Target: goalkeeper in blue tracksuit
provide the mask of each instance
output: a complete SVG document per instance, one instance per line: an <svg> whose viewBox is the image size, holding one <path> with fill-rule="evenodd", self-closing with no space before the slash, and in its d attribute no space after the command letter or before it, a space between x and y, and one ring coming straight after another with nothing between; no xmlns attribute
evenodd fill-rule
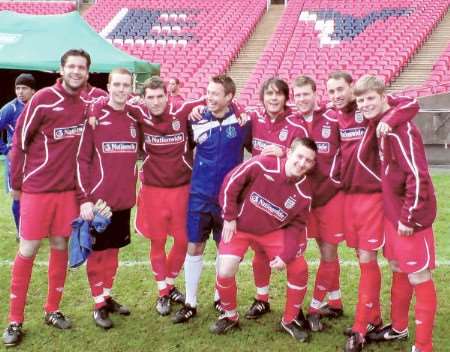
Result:
<svg viewBox="0 0 450 352"><path fill-rule="evenodd" d="M203 254L207 240L211 231L217 245L220 240L223 222L218 197L222 183L226 174L243 160L244 147L250 150L251 142L251 131L250 122L242 126L230 105L236 91L235 84L230 77L223 75L211 77L207 90L207 108L202 114L202 119L191 124L192 132L192 138L196 146L188 209L188 250L184 265L186 294L185 305L171 318L175 324L185 322L197 314L197 291L203 265ZM220 306L219 296L215 295L215 306L218 310Z"/></svg>
<svg viewBox="0 0 450 352"><path fill-rule="evenodd" d="M36 89L36 82L34 77L30 74L22 73L15 79L15 90L16 98L4 105L0 111L0 131L6 131L6 144L2 138L0 138L0 154L5 156L5 184L7 192L11 192L9 180L9 159L8 154L11 146L16 123L17 120L24 108L26 103L31 99ZM20 204L18 195L12 193L13 200L12 207L12 211L18 234L19 229ZM19 239L17 233L17 240Z"/></svg>

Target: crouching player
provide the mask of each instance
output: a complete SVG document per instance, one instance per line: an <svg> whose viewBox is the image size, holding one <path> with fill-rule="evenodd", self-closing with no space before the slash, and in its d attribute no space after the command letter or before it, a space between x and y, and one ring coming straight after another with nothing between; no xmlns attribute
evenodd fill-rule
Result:
<svg viewBox="0 0 450 352"><path fill-rule="evenodd" d="M92 220L94 216L93 211L95 202L99 199L104 199L112 211L111 223L102 234L93 233L94 240L93 251L87 260L87 275L95 305L93 316L96 325L109 330L113 325L108 313L118 313L122 315L130 315L130 310L116 302L111 296L111 291L118 266L118 258L119 248L126 246L130 243L130 219L131 209L135 203L135 190L137 178L136 166L139 137L137 130L137 122L124 109L127 100L132 88L132 75L127 69L117 68L110 73L108 86L109 96L109 103L98 108L95 104L91 110L97 121L97 125L94 130L87 122L83 130L77 157L78 195L80 202L80 216L85 220Z"/></svg>
<svg viewBox="0 0 450 352"><path fill-rule="evenodd" d="M237 288L235 278L239 265L249 246L257 245L261 247L269 259L271 268L281 270L287 268L287 295L284 315L280 326L295 338L301 341L307 340L308 334L295 321L306 292L307 280L307 265L302 254L306 246L305 227L311 205L311 188L310 181L306 174L314 166L317 149L316 145L310 138L294 139L286 158L262 156L251 159L234 169L227 177L222 186L221 199L224 221L222 237L219 247L219 269L216 283L225 313L211 326L211 332L218 334L224 333L238 326L239 318L237 311Z"/></svg>
<svg viewBox="0 0 450 352"><path fill-rule="evenodd" d="M423 143L419 130L412 122L406 122L395 128L385 136L378 139L382 168L382 189L385 214L385 230L386 238L384 254L389 261L393 272L391 292L391 323L367 335L369 341L389 341L408 338L408 314L413 292L416 296L415 313L416 329L414 351L427 352L432 351L432 332L437 303L436 292L431 272L435 265L434 237L432 227L436 214L436 198L428 167ZM354 92L359 109L370 123L378 123L391 108L386 98L384 82L374 76L367 75L360 78L355 85Z"/></svg>

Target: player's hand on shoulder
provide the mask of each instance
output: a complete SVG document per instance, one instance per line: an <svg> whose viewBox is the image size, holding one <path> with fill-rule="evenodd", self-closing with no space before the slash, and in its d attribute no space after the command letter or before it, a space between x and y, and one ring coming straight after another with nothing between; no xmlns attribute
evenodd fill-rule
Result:
<svg viewBox="0 0 450 352"><path fill-rule="evenodd" d="M380 121L377 126L376 133L377 137L379 138L383 136L385 136L392 131L392 129L389 124L385 123L387 122Z"/></svg>
<svg viewBox="0 0 450 352"><path fill-rule="evenodd" d="M286 263L278 256L276 256L269 264L271 268L276 270L281 271L285 269L286 267Z"/></svg>
<svg viewBox="0 0 450 352"><path fill-rule="evenodd" d="M236 220L233 220L229 221L225 220L223 225L222 236L222 240L224 243L228 243L236 232Z"/></svg>
<svg viewBox="0 0 450 352"><path fill-rule="evenodd" d="M404 236L409 236L413 235L414 231L414 229L405 225L399 221L398 224L398 230L397 230L399 235Z"/></svg>
<svg viewBox="0 0 450 352"><path fill-rule="evenodd" d="M280 157L284 156L284 151L280 146L272 145L265 146L261 152L261 155L266 156L271 156Z"/></svg>
<svg viewBox="0 0 450 352"><path fill-rule="evenodd" d="M83 220L88 221L92 221L94 218L94 214L93 210L94 208L94 204L91 202L86 202L80 205L80 216Z"/></svg>
<svg viewBox="0 0 450 352"><path fill-rule="evenodd" d="M203 105L199 105L199 106L194 107L188 117L190 121L198 121L202 119L202 115L206 108L207 107Z"/></svg>

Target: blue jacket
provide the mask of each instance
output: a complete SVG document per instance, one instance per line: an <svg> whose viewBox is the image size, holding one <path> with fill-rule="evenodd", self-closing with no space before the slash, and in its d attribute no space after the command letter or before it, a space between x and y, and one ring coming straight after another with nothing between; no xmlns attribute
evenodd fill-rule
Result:
<svg viewBox="0 0 450 352"><path fill-rule="evenodd" d="M216 119L211 112L207 110L202 114L203 120L192 122L191 127L192 138L196 146L189 201L189 209L195 211L202 211L206 212L213 211L220 209L218 197L222 183L227 173L236 166L242 162L243 158L244 147L251 148L251 128L250 123L240 126L236 117L233 112L227 113L223 119Z"/></svg>
<svg viewBox="0 0 450 352"><path fill-rule="evenodd" d="M13 136L17 119L23 110L25 105L23 102L16 98L4 105L0 111L0 132L6 129L7 133L7 144L4 143L3 139L0 138L0 154L5 155L8 153L10 148L11 148Z"/></svg>
<svg viewBox="0 0 450 352"><path fill-rule="evenodd" d="M75 219L72 223L72 231L69 244L69 264L71 268L75 268L83 264L92 251L92 242L90 232L92 226L98 233L104 232L111 221L103 216L96 214L92 222L86 221L79 218Z"/></svg>

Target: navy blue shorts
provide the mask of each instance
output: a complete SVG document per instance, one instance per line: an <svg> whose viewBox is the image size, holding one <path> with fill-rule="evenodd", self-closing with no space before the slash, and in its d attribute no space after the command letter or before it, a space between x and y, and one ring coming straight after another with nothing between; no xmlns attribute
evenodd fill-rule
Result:
<svg viewBox="0 0 450 352"><path fill-rule="evenodd" d="M129 244L131 240L130 227L130 223L131 209L125 209L127 210L113 211L110 223L104 232L98 234L94 229L91 233L93 242L92 249L95 251L100 251L108 249L117 248L121 248Z"/></svg>
<svg viewBox="0 0 450 352"><path fill-rule="evenodd" d="M212 231L213 238L216 242L220 241L223 224L223 220L219 211L217 212L208 212L188 211L188 241L194 243L201 243L206 241L209 237Z"/></svg>

